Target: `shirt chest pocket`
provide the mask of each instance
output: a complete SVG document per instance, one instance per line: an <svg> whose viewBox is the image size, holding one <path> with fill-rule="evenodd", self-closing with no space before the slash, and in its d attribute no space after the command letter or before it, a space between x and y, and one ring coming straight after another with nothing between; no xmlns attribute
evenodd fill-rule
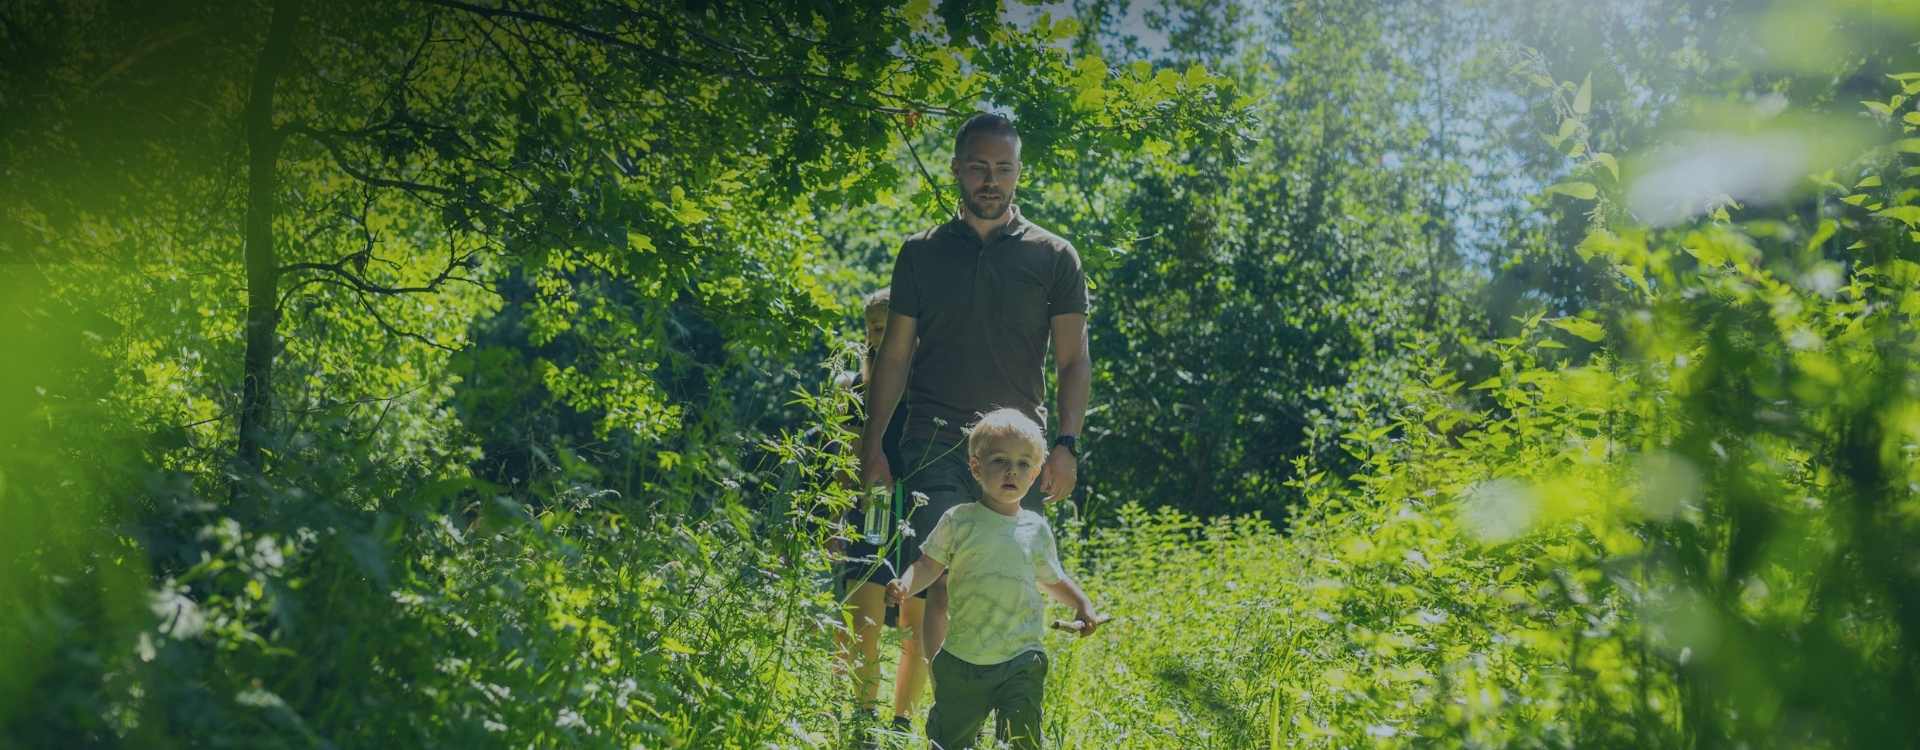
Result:
<svg viewBox="0 0 1920 750"><path fill-rule="evenodd" d="M1048 282L1038 270L1007 258L1008 262L995 264L991 272L980 274L987 281L979 291L983 308L993 310L996 321L1006 328L1023 331L1045 327L1048 307Z"/></svg>

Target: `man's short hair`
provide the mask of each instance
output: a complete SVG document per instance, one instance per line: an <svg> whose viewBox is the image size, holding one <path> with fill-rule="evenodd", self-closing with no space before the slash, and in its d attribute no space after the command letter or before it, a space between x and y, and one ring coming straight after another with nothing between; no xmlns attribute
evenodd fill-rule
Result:
<svg viewBox="0 0 1920 750"><path fill-rule="evenodd" d="M1039 425L1021 411L1011 408L1000 408L985 414L968 429L968 456L978 456L987 441L996 437L1011 436L1020 438L1031 445L1036 455L1044 457L1046 453L1044 433Z"/></svg>
<svg viewBox="0 0 1920 750"><path fill-rule="evenodd" d="M981 113L970 117L961 127L955 137L954 155L957 159L964 149L968 139L976 135L992 135L1010 138L1015 142L1017 148L1020 141L1019 132L1011 120L1005 116L995 113Z"/></svg>

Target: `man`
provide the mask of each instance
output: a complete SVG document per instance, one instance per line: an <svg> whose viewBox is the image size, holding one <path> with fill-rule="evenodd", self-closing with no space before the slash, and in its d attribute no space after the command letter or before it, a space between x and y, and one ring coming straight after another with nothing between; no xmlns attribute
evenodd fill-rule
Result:
<svg viewBox="0 0 1920 750"><path fill-rule="evenodd" d="M1057 426L1037 483L1021 504L1031 509L1070 496L1077 479L1077 446L1090 396L1091 364L1087 346L1087 292L1079 257L1070 243L1022 218L1014 202L1020 171L1020 137L1012 122L999 114L977 114L959 129L950 167L960 189L960 212L953 220L905 240L893 269L891 313L868 390L868 418L862 454L863 479L869 484L890 484L897 476L927 501L908 517L914 534L904 541L903 565L918 560L918 547L949 508L975 500L978 489L969 472L962 427L1000 406L1018 409L1045 427L1044 367L1049 341L1055 356ZM945 638L947 605L944 579L927 589L920 653L931 659ZM880 448L882 431L899 407L908 411L899 454L906 466L892 467Z"/></svg>

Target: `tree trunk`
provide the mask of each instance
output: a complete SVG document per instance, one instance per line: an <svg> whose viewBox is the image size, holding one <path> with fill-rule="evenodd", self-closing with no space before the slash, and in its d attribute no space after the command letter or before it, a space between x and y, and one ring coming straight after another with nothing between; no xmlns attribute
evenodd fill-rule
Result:
<svg viewBox="0 0 1920 750"><path fill-rule="evenodd" d="M276 164L282 136L273 123L275 87L291 56L292 32L298 13L295 0L280 0L274 4L270 29L254 69L250 96L243 116L248 150L248 194L244 225L244 255L247 275L246 344L238 430L237 462L247 475L257 475L264 467L262 444L270 428L272 398L271 375L277 347L277 256L274 246L273 224L277 186Z"/></svg>

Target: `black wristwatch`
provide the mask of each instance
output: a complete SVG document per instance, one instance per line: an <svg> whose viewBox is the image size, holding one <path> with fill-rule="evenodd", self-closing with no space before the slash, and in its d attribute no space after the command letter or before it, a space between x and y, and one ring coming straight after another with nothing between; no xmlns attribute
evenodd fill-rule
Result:
<svg viewBox="0 0 1920 750"><path fill-rule="evenodd" d="M1053 446L1058 447L1064 447L1076 458L1080 457L1077 446L1077 436L1073 435L1061 435L1056 437L1053 442Z"/></svg>

